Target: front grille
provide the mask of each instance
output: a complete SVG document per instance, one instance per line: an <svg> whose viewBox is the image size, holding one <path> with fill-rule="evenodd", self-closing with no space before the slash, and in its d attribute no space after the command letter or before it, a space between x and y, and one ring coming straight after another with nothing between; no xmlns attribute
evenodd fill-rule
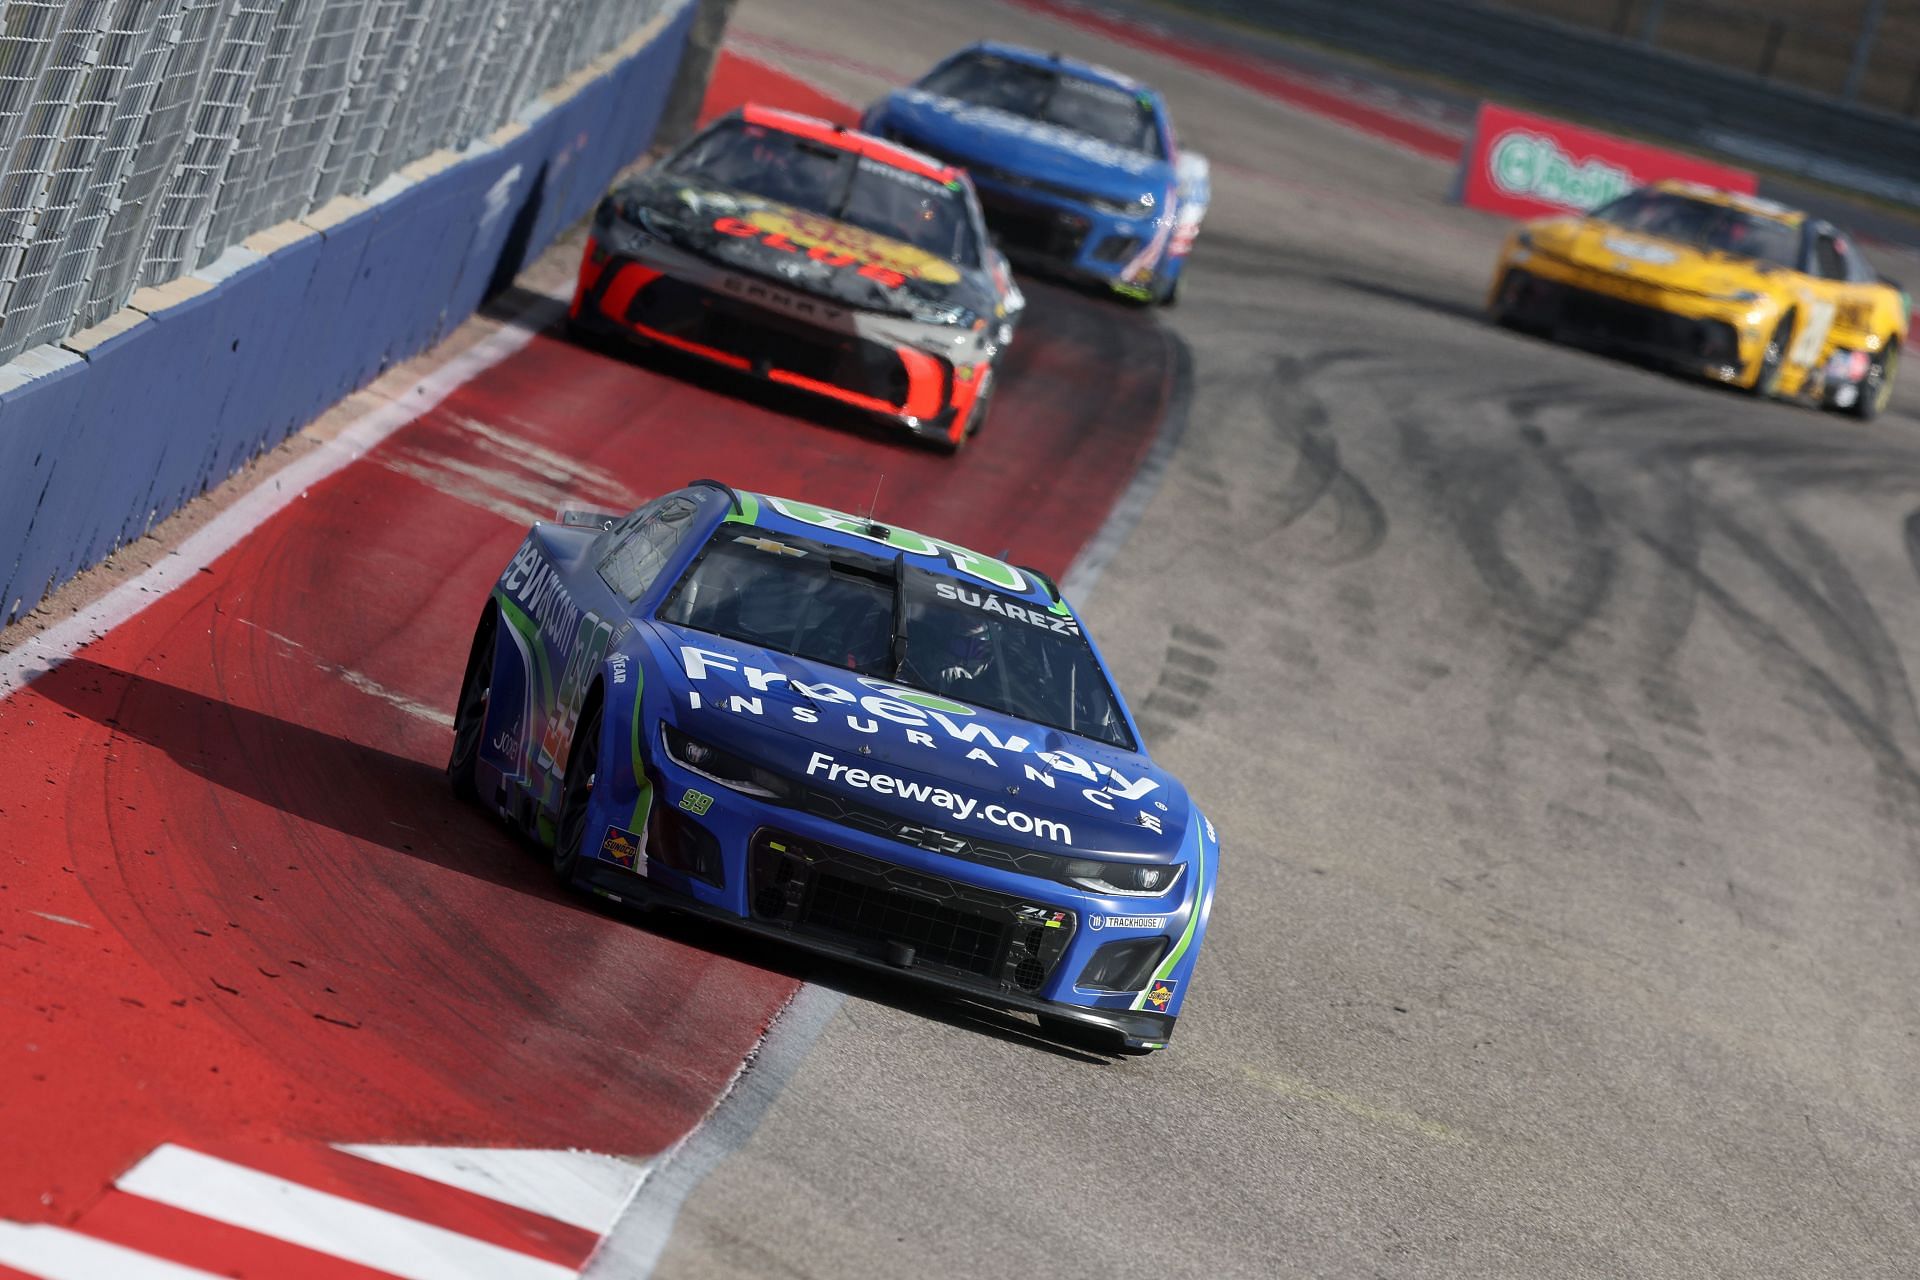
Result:
<svg viewBox="0 0 1920 1280"><path fill-rule="evenodd" d="M998 923L986 917L821 871L817 874L799 920L803 925L870 941L909 943L925 961L984 976L992 972L1004 931Z"/></svg>
<svg viewBox="0 0 1920 1280"><path fill-rule="evenodd" d="M779 315L666 276L637 291L625 319L645 327L752 362L760 374L775 368L903 407L907 400L910 375L897 353L887 346ZM824 302L824 310L844 310Z"/></svg>
<svg viewBox="0 0 1920 1280"><path fill-rule="evenodd" d="M763 830L755 834L749 857L752 910L759 921L851 948L861 954L969 980L985 988L1030 993L1041 989L1065 952L1078 921L1074 913L921 872L784 832Z"/></svg>
<svg viewBox="0 0 1920 1280"><path fill-rule="evenodd" d="M1087 217L982 192L981 201L991 232L1007 252L1022 252L1065 261L1076 260L1091 225Z"/></svg>
<svg viewBox="0 0 1920 1280"><path fill-rule="evenodd" d="M1542 313L1560 326L1575 333L1715 363L1737 359L1737 336L1732 325L1724 322L1688 318L1600 293L1529 278L1521 294L1522 309Z"/></svg>
<svg viewBox="0 0 1920 1280"><path fill-rule="evenodd" d="M1092 255L1095 260L1110 263L1120 263L1132 257L1141 248L1142 240L1139 236L1116 235L1106 237L1096 247Z"/></svg>

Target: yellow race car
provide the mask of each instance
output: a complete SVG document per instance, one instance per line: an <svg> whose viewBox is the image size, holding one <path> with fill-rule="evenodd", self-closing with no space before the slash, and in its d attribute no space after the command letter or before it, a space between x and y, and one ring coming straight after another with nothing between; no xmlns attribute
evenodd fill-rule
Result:
<svg viewBox="0 0 1920 1280"><path fill-rule="evenodd" d="M1528 222L1508 236L1496 267L1488 301L1491 316L1502 325L1635 354L1769 397L1798 398L1871 420L1887 406L1901 349L1908 336L1910 306L1904 291L1871 270L1852 239L1828 223L1771 202L1685 182L1665 181L1637 189L1587 214Z"/></svg>

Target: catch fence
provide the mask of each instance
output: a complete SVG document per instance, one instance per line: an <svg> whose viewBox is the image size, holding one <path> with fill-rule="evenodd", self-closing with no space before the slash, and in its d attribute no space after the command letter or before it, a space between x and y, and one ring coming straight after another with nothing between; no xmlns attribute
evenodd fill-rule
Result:
<svg viewBox="0 0 1920 1280"><path fill-rule="evenodd" d="M667 0L61 0L3 0L0 16L0 361L97 323L125 304L134 291L202 267L255 231L305 214L339 196L368 194L411 162L440 149L460 149L512 120L530 102L649 21Z"/></svg>

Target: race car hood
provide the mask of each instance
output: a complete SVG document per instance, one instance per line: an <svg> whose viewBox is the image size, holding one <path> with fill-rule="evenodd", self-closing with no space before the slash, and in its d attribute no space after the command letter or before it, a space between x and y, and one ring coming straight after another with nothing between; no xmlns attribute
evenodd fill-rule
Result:
<svg viewBox="0 0 1920 1280"><path fill-rule="evenodd" d="M1089 136L1008 112L910 89L893 92L882 104L885 120L915 144L922 144L959 165L1018 175L1124 204L1151 192L1158 199L1175 184L1172 164Z"/></svg>
<svg viewBox="0 0 1920 1280"><path fill-rule="evenodd" d="M627 186L617 195L621 208L646 231L719 264L776 281L785 288L811 293L852 307L905 314L945 305L990 312L983 286L955 264L898 240L785 204L689 182L685 177L662 173Z"/></svg>
<svg viewBox="0 0 1920 1280"><path fill-rule="evenodd" d="M1556 219L1531 225L1528 229L1535 250L1596 271L1676 291L1730 299L1742 293L1768 291L1786 269L1766 263L1629 231L1594 219Z"/></svg>
<svg viewBox="0 0 1920 1280"><path fill-rule="evenodd" d="M1140 755L868 677L705 633L656 622L651 625L668 656L661 669L680 680L671 695L672 716L685 732L850 803L977 838L1054 851L1149 861L1171 861L1180 851L1191 809L1183 785Z"/></svg>

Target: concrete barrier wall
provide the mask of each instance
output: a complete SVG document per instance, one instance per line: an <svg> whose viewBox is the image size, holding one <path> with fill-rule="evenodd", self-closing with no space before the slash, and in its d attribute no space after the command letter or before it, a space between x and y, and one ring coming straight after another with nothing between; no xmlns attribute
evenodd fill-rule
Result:
<svg viewBox="0 0 1920 1280"><path fill-rule="evenodd" d="M398 361L418 353L456 326L593 205L617 171L648 148L661 118L698 4L690 1L671 8L621 46L547 94L517 121L466 152L439 152L409 166L364 199L341 197L305 218L255 235L204 270L135 295L131 305L91 330L25 353L0 371L0 623L12 622L61 582L105 557Z"/></svg>

